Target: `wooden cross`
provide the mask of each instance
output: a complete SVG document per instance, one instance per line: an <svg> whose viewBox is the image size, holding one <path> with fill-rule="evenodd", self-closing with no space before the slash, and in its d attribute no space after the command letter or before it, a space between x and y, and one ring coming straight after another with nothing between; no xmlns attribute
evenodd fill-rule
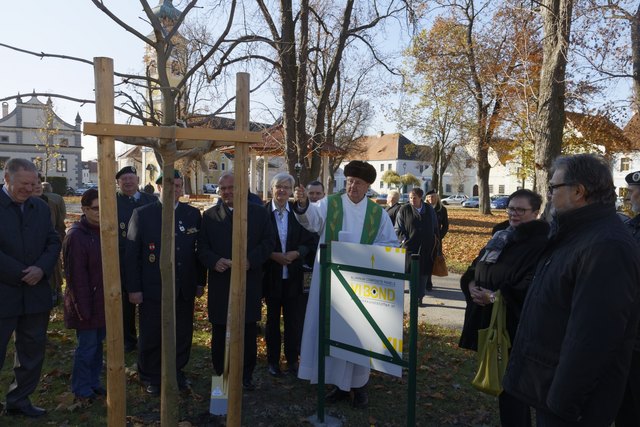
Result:
<svg viewBox="0 0 640 427"><path fill-rule="evenodd" d="M249 132L249 73L237 73L235 130L194 129L171 127L156 127L114 124L114 93L113 62L112 58L98 57L93 59L96 87L96 123L84 123L84 134L98 136L98 146L100 225L107 332L107 392L108 426L119 426L126 425L126 402L120 272L118 249L118 225L116 213L115 164L115 137L159 138L161 149L169 145L169 165L165 160L163 170L164 174L163 188L173 181L173 162L176 149L186 149L201 146L217 147L235 144L234 172L233 233L231 284L229 306L230 351L229 377L229 395L227 425L240 427L241 419L242 389L241 385L242 371L245 303L247 236L247 211L249 143L261 142L263 136L258 132ZM165 319L166 309L163 305L163 329L169 329L169 340L163 331L163 351L165 342L173 340L173 359L163 361L163 379L167 368L172 369L175 378L175 318ZM163 233L162 248L173 248L174 232ZM163 218L168 212L173 228L173 209L163 210ZM163 381L161 394L163 401L169 393ZM173 251L169 262L173 265ZM176 313L171 306L169 312Z"/></svg>

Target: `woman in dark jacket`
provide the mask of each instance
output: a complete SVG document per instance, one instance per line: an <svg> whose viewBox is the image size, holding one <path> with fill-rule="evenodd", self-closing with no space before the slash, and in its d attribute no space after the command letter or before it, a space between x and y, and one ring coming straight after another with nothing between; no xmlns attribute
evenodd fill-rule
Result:
<svg viewBox="0 0 640 427"><path fill-rule="evenodd" d="M64 314L65 326L70 329L76 329L77 345L75 352L71 379L73 392L77 401L90 402L99 395L106 395L105 389L101 386L100 377L103 365L103 342L106 334L100 239L98 193L97 189L89 189L82 196L81 203L83 214L80 221L73 224L63 243L63 255L66 278L66 286L64 298Z"/></svg>
<svg viewBox="0 0 640 427"><path fill-rule="evenodd" d="M436 250L438 252L437 255L441 255L443 251L442 245L442 241L447 233L449 228L448 212L445 206L441 203L439 195L434 188L425 194L427 203L433 207L438 224L438 242ZM432 279L432 275L429 275L426 287L427 291L431 291L433 287Z"/></svg>
<svg viewBox="0 0 640 427"><path fill-rule="evenodd" d="M460 343L460 347L477 351L478 343L478 330L487 328L490 322L492 307L496 291L500 290L506 304L506 327L512 342L513 342L525 297L535 269L536 263L546 244L549 230L548 224L542 221L536 220L542 201L541 196L529 190L521 189L510 195L507 209L509 216L509 227L496 232L461 278L461 287L467 302L465 317ZM531 426L531 415L529 407L502 391L499 397L500 416L502 426Z"/></svg>

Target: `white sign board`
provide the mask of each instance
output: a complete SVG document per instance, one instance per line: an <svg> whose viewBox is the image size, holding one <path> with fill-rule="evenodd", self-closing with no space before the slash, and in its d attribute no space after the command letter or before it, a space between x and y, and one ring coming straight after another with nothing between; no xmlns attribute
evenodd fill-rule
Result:
<svg viewBox="0 0 640 427"><path fill-rule="evenodd" d="M404 280L390 278L368 274L340 271L344 278L397 352L401 355L403 346ZM331 310L330 339L373 352L390 356L390 353L342 284L336 274L331 272ZM405 249L340 242L331 242L331 263L403 273L405 268ZM359 365L368 366L376 370L401 377L403 367L343 349L330 347L330 355Z"/></svg>

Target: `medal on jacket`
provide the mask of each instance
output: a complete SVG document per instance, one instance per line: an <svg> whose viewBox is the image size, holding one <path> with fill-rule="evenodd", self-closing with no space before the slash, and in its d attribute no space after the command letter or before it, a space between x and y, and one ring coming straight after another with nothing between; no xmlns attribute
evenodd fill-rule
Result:
<svg viewBox="0 0 640 427"><path fill-rule="evenodd" d="M180 231L184 233L185 232L185 228L183 224L182 225L182 221L179 221L178 224L179 226L178 227Z"/></svg>
<svg viewBox="0 0 640 427"><path fill-rule="evenodd" d="M151 253L148 258L150 263L154 263L156 259L156 257L154 253ZM151 252L155 251L155 243L151 242L152 243L149 243L148 247Z"/></svg>
<svg viewBox="0 0 640 427"><path fill-rule="evenodd" d="M123 230L121 234L122 234L123 237L126 237L127 234L125 229L126 227L125 223L123 222L122 221L119 225L121 230Z"/></svg>

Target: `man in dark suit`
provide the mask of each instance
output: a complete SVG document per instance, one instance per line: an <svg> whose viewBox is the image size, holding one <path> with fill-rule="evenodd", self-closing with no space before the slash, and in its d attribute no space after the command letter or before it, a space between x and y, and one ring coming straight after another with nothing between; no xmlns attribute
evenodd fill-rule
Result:
<svg viewBox="0 0 640 427"><path fill-rule="evenodd" d="M423 195L422 189L418 188L413 188L409 195L409 203L401 207L397 213L395 227L397 236L402 248L406 248L407 271L409 271L410 261L412 254L420 254L420 273L418 291L419 305L424 308L422 300L426 293L428 279L431 274L433 266L434 247L438 233L438 225L434 209L428 203L424 203L422 199Z"/></svg>
<svg viewBox="0 0 640 427"><path fill-rule="evenodd" d="M157 201L136 209L133 213L129 224L125 259L126 287L131 303L140 305L140 333L138 357L138 371L140 379L146 386L147 394L158 395L160 391L161 359L161 277L159 264L161 248L162 203ZM201 213L197 208L178 202L183 193L183 181L177 170L174 177L175 202L175 250L174 255L175 273L176 366L179 389L185 390L189 383L182 370L189 361L193 331L194 297L203 295L205 282L205 270L199 262L196 253L196 244L201 225ZM156 182L162 197L162 176Z"/></svg>
<svg viewBox="0 0 640 427"><path fill-rule="evenodd" d="M31 404L29 397L38 385L45 354L46 334L52 302L52 295L49 278L58 259L61 247L60 239L52 224L49 207L43 200L32 196L38 177L35 165L26 159L14 158L6 163L4 176L5 184L0 191L0 368L2 368L11 336L15 333L15 349L14 380L6 397L5 413L39 417L47 411Z"/></svg>
<svg viewBox="0 0 640 427"><path fill-rule="evenodd" d="M209 319L212 324L212 363L217 374L221 375L224 369L225 341L232 261L231 262L233 231L232 214L233 206L234 178L232 174L226 173L220 177L218 191L222 202L206 210L203 216L202 229L198 239L198 252L200 261L208 268L208 311ZM243 386L245 390L254 390L252 375L256 364L257 350L256 338L257 332L256 322L261 318L262 273L264 263L273 251L275 244L275 237L267 210L262 206L249 202L247 209L248 218L247 231L247 267L243 375Z"/></svg>
<svg viewBox="0 0 640 427"><path fill-rule="evenodd" d="M135 321L136 308L135 304L131 304L124 285L125 281L124 267L125 261L125 250L127 238L128 225L134 209L156 201L158 199L153 195L138 191L139 183L139 178L136 174L136 169L132 166L126 166L117 171L116 178L119 187L116 196L119 230L119 250L121 283L122 287L124 342L125 351L130 352L135 350L137 345L137 335Z"/></svg>
<svg viewBox="0 0 640 427"><path fill-rule="evenodd" d="M263 280L263 288L267 309L267 319L265 335L267 348L268 370L271 375L278 376L282 373L279 366L281 349L280 315L281 311L284 323L284 351L289 373L297 376L299 351L304 314L299 307L305 303L303 292L303 266L305 257L310 251L314 241L314 236L299 224L292 210L292 205L289 199L293 193L294 178L287 173L279 173L270 181L273 199L266 204L273 228L277 235L275 248L265 264L265 274Z"/></svg>

